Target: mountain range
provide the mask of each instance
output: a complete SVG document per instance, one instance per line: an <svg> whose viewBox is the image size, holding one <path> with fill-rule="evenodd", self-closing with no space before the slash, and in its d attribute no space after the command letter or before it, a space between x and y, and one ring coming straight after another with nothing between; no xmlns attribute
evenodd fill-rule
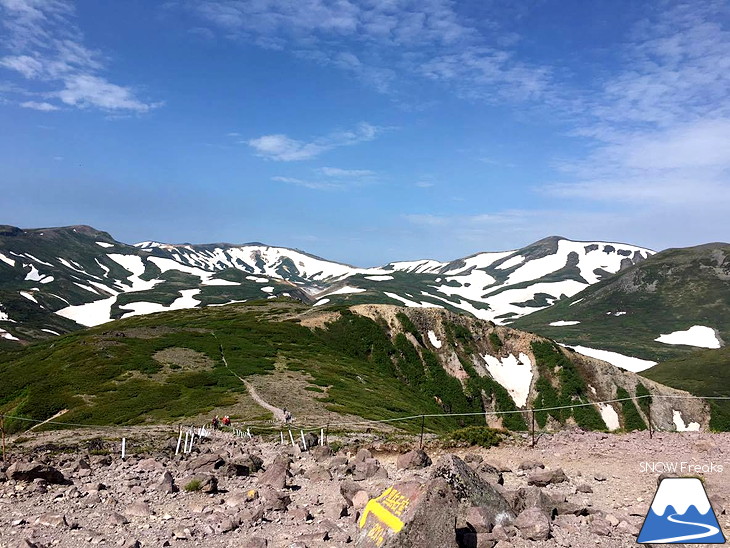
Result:
<svg viewBox="0 0 730 548"><path fill-rule="evenodd" d="M418 307L438 307L505 324L566 299L621 270L646 260L654 251L633 245L601 242L578 242L551 236L517 250L481 253L448 262L425 260L395 262L372 268L361 268L326 260L298 250L253 243L238 245L225 244L175 245L149 241L131 245L114 240L109 234L87 226L35 229L0 226L0 335L6 340L32 341L121 318L166 310L219 305L280 296L293 297L311 305L380 303Z"/></svg>

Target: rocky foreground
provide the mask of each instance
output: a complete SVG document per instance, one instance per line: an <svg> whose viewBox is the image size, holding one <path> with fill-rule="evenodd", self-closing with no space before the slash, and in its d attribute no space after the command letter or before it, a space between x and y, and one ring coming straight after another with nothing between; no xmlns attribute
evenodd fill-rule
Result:
<svg viewBox="0 0 730 548"><path fill-rule="evenodd" d="M661 461L715 466L702 476L722 529L730 527L725 511L730 492L723 473L730 473L727 459L730 437L724 434L657 434L652 441L644 434L611 435L570 431L541 438L535 448L519 438L492 449L430 449L395 453L378 443L365 446L352 440L336 453L309 434L310 451L289 445L242 439L220 432L185 455L174 456L176 438L164 448L135 453L122 460L118 453L108 454L91 444L79 443L77 450L67 453L45 443L23 453L14 450L0 469L0 547L90 546L99 545L127 547L188 546L255 548L371 547L542 547L633 546L654 494L660 469L648 473L643 463Z"/></svg>

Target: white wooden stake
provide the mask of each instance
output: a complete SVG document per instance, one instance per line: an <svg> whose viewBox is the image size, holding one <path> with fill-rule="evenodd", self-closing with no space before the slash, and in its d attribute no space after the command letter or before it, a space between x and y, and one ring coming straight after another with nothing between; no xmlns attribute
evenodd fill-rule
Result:
<svg viewBox="0 0 730 548"><path fill-rule="evenodd" d="M195 432L194 432L191 434L190 445L188 452L190 453L192 449L195 436Z"/></svg>
<svg viewBox="0 0 730 548"><path fill-rule="evenodd" d="M320 437L320 445L323 446L324 444L324 430L322 427Z"/></svg>
<svg viewBox="0 0 730 548"><path fill-rule="evenodd" d="M303 448L306 452L307 449L306 440L305 441L303 430L300 430L302 442L303 444Z"/></svg>
<svg viewBox="0 0 730 548"><path fill-rule="evenodd" d="M186 430L185 435L185 437L183 449L183 453L187 453L187 451L189 434Z"/></svg>
<svg viewBox="0 0 730 548"><path fill-rule="evenodd" d="M284 441L283 432L284 431L280 432L281 442L282 446L284 443Z"/></svg>
<svg viewBox="0 0 730 548"><path fill-rule="evenodd" d="M180 428L179 436L178 439L176 447L175 455L178 455L179 453L182 437L182 428Z"/></svg>
<svg viewBox="0 0 730 548"><path fill-rule="evenodd" d="M289 430L289 434L291 442L293 447L296 447L296 442L295 444L294 439L291 430Z"/></svg>
<svg viewBox="0 0 730 548"><path fill-rule="evenodd" d="M126 438L122 438L121 451L121 458L124 460L126 456Z"/></svg>
<svg viewBox="0 0 730 548"><path fill-rule="evenodd" d="M250 428L247 428L247 434L250 440L251 438L252 440L252 434L250 432Z"/></svg>

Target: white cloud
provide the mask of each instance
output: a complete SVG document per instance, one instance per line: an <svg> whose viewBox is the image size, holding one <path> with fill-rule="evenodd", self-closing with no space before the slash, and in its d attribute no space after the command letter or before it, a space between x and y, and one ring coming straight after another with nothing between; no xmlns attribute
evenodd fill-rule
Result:
<svg viewBox="0 0 730 548"><path fill-rule="evenodd" d="M21 107L26 108L42 111L47 111L45 112L59 110L59 107L46 102L41 102L27 101L20 104Z"/></svg>
<svg viewBox="0 0 730 548"><path fill-rule="evenodd" d="M331 149L345 146L349 146L373 140L382 129L367 123L363 122L351 130L334 132L322 137L316 138L310 141L303 141L294 139L282 134L265 135L248 141L247 144L253 148L259 156L278 161L299 161L313 158Z"/></svg>
<svg viewBox="0 0 730 548"><path fill-rule="evenodd" d="M493 22L481 20L479 29L474 25L471 18L459 13L460 5L452 0L336 0L258 0L254 2L232 2L221 0L181 0L179 3L225 37L247 41L261 47L291 51L294 55L343 70L380 93L392 93L397 80L427 78L439 81L455 89L460 95L491 100L497 95L503 100L521 100L533 98L543 92L548 82L550 71L542 67L516 62L507 48L515 44L517 39L513 32L501 31Z"/></svg>
<svg viewBox="0 0 730 548"><path fill-rule="evenodd" d="M287 183L315 190L343 190L374 183L376 182L375 172L368 170L345 169L332 167L324 167L313 170L317 179L304 179L292 177L278 176L271 179L275 181Z"/></svg>
<svg viewBox="0 0 730 548"><path fill-rule="evenodd" d="M66 0L0 0L0 13L2 17L2 25L7 35L3 44L7 54L0 58L0 67L16 72L34 85L33 94L50 99L60 99L64 104L84 108L96 108L113 112L145 112L161 104L146 102L138 98L132 88L112 83L99 73L105 68L99 53L86 47L83 43L83 36L73 22L74 13L73 4ZM20 106L42 110L55 110L59 107L49 102L27 101ZM45 86L38 91L37 86Z"/></svg>
<svg viewBox="0 0 730 548"><path fill-rule="evenodd" d="M665 219L675 217L689 219L708 234L717 234L725 219L718 218L730 205L730 34L719 22L727 11L727 4L709 2L705 3L677 3L666 10L657 10L655 17L640 22L632 32L633 40L623 52L624 68L605 81L591 98L575 105L574 115L580 124L574 134L592 142L591 151L584 158L560 160L555 166L567 176L563 180L544 185L541 190L550 195L579 201L583 204L594 202L605 208L629 208L635 216L655 220L667 230ZM671 229L688 228L686 222Z"/></svg>
<svg viewBox="0 0 730 548"><path fill-rule="evenodd" d="M370 170L352 170L330 167L323 167L318 170L324 175L330 177L351 177L360 178L373 176L375 173Z"/></svg>

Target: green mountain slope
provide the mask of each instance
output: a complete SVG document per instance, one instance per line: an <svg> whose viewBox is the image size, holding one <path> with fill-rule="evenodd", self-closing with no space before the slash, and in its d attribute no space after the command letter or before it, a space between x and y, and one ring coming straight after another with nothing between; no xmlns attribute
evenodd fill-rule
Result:
<svg viewBox="0 0 730 548"><path fill-rule="evenodd" d="M541 334L571 345L580 345L612 351L641 358L659 361L687 355L698 349L691 346L666 344L653 340L661 335L686 330L696 324L716 329L722 341L730 341L730 244L716 243L689 248L665 250L586 289L570 298L561 300L550 308L539 311L514 321L511 326ZM549 324L560 322L580 322L573 325L553 326Z"/></svg>
<svg viewBox="0 0 730 548"><path fill-rule="evenodd" d="M513 413L520 408L586 405L536 415L540 427L552 428L567 423L594 429L625 426L623 407L612 404L616 425L604 422L607 410L591 403L647 389L654 394L676 392L604 363L572 353L543 338L445 310L404 308L382 305L362 305L354 307L311 307L290 299L274 299L241 304L166 312L126 319L13 350L0 351L0 413L42 421L65 409L62 422L92 424L127 424L207 419L212 411L227 412L248 423L268 419L268 413L254 404L238 376L250 380L271 404L292 409L306 425L357 418L376 420L423 414L512 412L502 416L489 415L489 424L520 430L526 428L527 413ZM483 416L429 419L428 427L437 431L486 421ZM677 407L689 419L706 424L708 418L702 403L686 400ZM671 409L658 407L652 414L662 427L671 428ZM10 419L10 428L28 428L28 423ZM402 428L415 423L396 424Z"/></svg>
<svg viewBox="0 0 730 548"><path fill-rule="evenodd" d="M730 348L726 347L718 350L697 351L685 356L663 362L641 373L641 375L660 383L703 396L717 396L730 397ZM713 409L710 425L712 429L724 431L730 430L730 401L709 401Z"/></svg>

